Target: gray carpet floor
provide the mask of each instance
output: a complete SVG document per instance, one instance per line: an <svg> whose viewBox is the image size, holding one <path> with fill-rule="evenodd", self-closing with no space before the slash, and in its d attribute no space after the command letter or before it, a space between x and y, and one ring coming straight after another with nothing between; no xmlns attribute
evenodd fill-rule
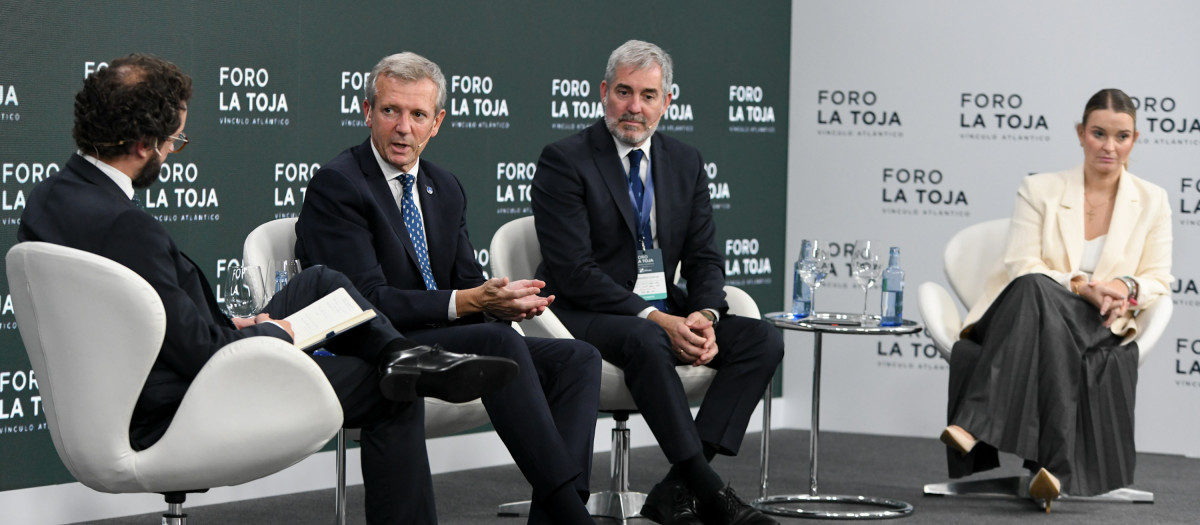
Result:
<svg viewBox="0 0 1200 525"><path fill-rule="evenodd" d="M1061 524L1200 524L1200 459L1139 453L1135 487L1155 493L1154 504L1126 504L1061 500L1053 504L1051 514L1045 514L1029 500L929 497L922 495L922 484L945 481L944 447L938 440L821 432L819 458L819 494L854 494L903 500L914 505L913 513L892 522L910 524L959 524L984 525L1035 522ZM496 517L495 505L528 498L528 487L515 465L443 474L434 477L440 523L447 524L523 524L525 519ZM187 508L191 525L228 524L328 525L333 519L333 490L324 490L243 502ZM785 430L772 432L769 494L805 493L808 485L809 436L808 431ZM760 434L748 434L740 457L719 457L712 463L746 500L758 495ZM657 447L645 447L632 450L630 480L634 489L646 491L665 473L668 464ZM348 524L363 524L363 493L361 485L348 489ZM596 455L592 480L593 491L607 487L608 453ZM154 514L91 522L96 525L157 524L159 518ZM1020 473L1020 460L1005 455L1002 469L978 477ZM794 518L779 518L782 524L814 521ZM853 508L825 506L824 510L864 510L870 507ZM634 519L629 524L650 524L648 520ZM610 520L597 520L602 524L616 523Z"/></svg>

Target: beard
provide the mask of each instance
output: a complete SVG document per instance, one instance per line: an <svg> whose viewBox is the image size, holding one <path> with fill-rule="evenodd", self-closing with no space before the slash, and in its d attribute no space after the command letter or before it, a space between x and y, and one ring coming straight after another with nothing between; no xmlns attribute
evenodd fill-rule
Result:
<svg viewBox="0 0 1200 525"><path fill-rule="evenodd" d="M631 121L646 124L645 116L638 114L625 113L614 119L605 115L605 122L607 127L611 134L621 142L629 146L636 147L644 143L650 136L655 131L656 125L647 126L646 130L639 132L632 132L622 129L620 125L621 121Z"/></svg>
<svg viewBox="0 0 1200 525"><path fill-rule="evenodd" d="M153 184L158 177L163 163L157 154L155 157L148 159L146 163L139 172L137 176L132 181L133 188L140 189L147 188Z"/></svg>

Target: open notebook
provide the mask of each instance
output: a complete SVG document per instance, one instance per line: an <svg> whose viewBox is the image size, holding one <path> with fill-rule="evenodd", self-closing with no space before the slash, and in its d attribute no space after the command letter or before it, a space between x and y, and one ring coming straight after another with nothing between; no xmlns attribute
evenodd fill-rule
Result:
<svg viewBox="0 0 1200 525"><path fill-rule="evenodd" d="M345 289L340 288L285 318L291 324L294 335L294 345L306 351L318 346L337 335L375 317L374 309L364 310L353 300Z"/></svg>

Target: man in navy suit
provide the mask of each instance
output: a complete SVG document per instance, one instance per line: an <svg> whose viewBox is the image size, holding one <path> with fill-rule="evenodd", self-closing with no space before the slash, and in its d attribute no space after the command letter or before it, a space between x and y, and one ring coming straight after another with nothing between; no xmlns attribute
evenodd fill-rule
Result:
<svg viewBox="0 0 1200 525"><path fill-rule="evenodd" d="M672 64L669 55L655 44L632 40L612 51L600 89L605 120L543 149L532 189L532 203L543 259L537 275L547 282L546 291L559 297L551 308L573 335L596 345L606 360L622 368L631 393L673 468L649 495L641 514L659 523L775 523L741 501L708 464L716 454L737 454L751 414L783 355L782 336L764 321L728 315L724 292L723 257L714 244L715 229L703 162L697 149L654 131L671 100ZM675 365L708 365L718 369L694 422ZM673 283L677 264L686 283L686 291Z"/></svg>
<svg viewBox="0 0 1200 525"><path fill-rule="evenodd" d="M516 382L482 398L494 427L534 490L529 523L592 523L586 508L598 396L601 359L595 347L581 341L523 338L507 323L541 314L554 298L538 297L544 283L534 280L485 279L467 234L465 193L459 180L451 173L419 157L432 137L436 135L445 115L446 81L437 64L408 51L383 58L375 67L366 86L363 109L371 137L324 164L309 183L297 227L296 253L304 264L324 264L345 273L372 304L414 341L515 360L521 368Z"/></svg>
<svg viewBox="0 0 1200 525"><path fill-rule="evenodd" d="M49 242L95 253L127 266L147 281L158 294L164 306L166 330L162 346L134 408L130 431L131 444L140 451L150 448L163 436L189 385L212 354L232 341L253 336L275 337L291 343L294 335L285 317L338 288L345 288L363 309L371 307L344 275L323 267L308 268L274 296L257 318L231 320L220 313L210 287L199 268L181 252L162 224L137 206L133 189L149 187L157 178L166 155L182 150L189 142L184 131L192 89L192 81L173 64L152 56L132 55L115 60L86 79L75 101L74 138L79 149L59 174L38 184L30 195L18 233L19 240ZM418 345L402 337L382 315L341 334L325 346L338 356L314 359L330 381L342 407L346 425L363 428L362 462L369 524L437 523L432 486L424 444L423 403L417 397L432 392L452 401L467 401L499 387L516 375L514 362L496 358L458 355ZM470 383L463 380L468 375L478 380Z"/></svg>

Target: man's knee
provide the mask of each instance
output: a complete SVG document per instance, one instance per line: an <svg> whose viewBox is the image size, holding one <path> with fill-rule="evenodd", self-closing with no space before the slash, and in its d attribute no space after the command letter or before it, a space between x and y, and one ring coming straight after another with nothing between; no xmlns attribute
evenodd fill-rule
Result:
<svg viewBox="0 0 1200 525"><path fill-rule="evenodd" d="M332 291L333 289L352 286L351 281L343 274L324 265L314 265L307 268L291 279L298 283L310 283L316 289L324 291Z"/></svg>
<svg viewBox="0 0 1200 525"><path fill-rule="evenodd" d="M598 350L591 344L581 340L563 340L565 346L568 350L569 354L569 361L575 365L598 374L601 368L602 359Z"/></svg>
<svg viewBox="0 0 1200 525"><path fill-rule="evenodd" d="M781 362L784 354L784 347L783 338L781 332L765 321L758 320L750 329L750 338L757 343L753 345L755 351L758 356L764 363L768 363L773 366Z"/></svg>
<svg viewBox="0 0 1200 525"><path fill-rule="evenodd" d="M742 320L735 327L730 325L726 328L737 332L725 334L719 339L733 338L726 341L734 341L733 346L737 347L740 355L734 359L757 362L766 367L774 368L781 362L784 354L784 344L781 332L766 321L747 318L737 318Z"/></svg>
<svg viewBox="0 0 1200 525"><path fill-rule="evenodd" d="M675 361L670 338L662 328L652 321L645 320L630 326L620 339L621 354L624 359L624 363L614 363L621 367L630 366L675 366Z"/></svg>
<svg viewBox="0 0 1200 525"><path fill-rule="evenodd" d="M477 343L482 350L478 353L500 357L506 357L515 359L529 355L529 351L522 336L507 323L485 323L470 325L473 332L473 336L477 337Z"/></svg>

